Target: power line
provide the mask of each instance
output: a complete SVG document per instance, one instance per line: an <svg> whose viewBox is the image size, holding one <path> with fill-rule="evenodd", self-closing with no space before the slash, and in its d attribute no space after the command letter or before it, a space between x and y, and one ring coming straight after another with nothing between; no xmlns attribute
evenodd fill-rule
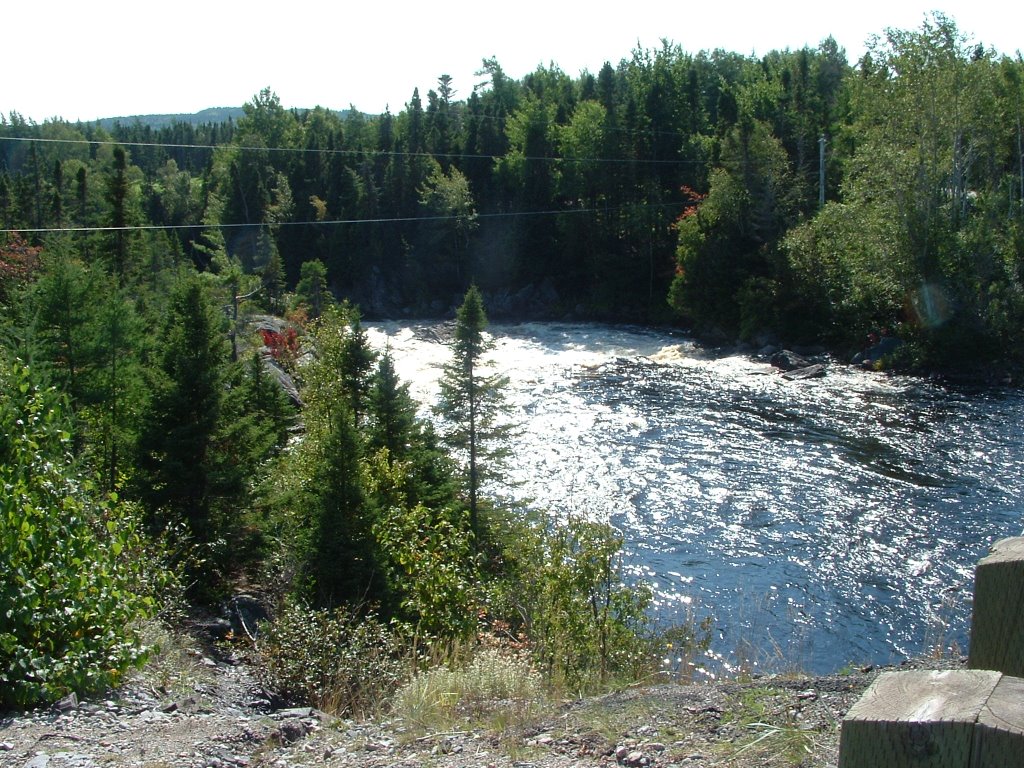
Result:
<svg viewBox="0 0 1024 768"><path fill-rule="evenodd" d="M41 234L74 233L84 234L126 232L195 230L212 229L238 229L307 226L320 226L434 222L460 220L468 218L479 219L492 219L520 217L571 215L594 213L608 213L637 208L670 208L678 210L681 206L674 203L635 203L628 205L531 211L498 212L475 214L471 216L461 215L401 217L386 217L363 219L344 219L246 223L150 225L83 227L23 228L0 229L0 234Z"/></svg>

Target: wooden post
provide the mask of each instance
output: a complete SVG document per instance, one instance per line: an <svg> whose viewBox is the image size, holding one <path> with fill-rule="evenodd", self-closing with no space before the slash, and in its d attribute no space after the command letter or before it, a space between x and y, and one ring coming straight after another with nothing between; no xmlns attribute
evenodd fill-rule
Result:
<svg viewBox="0 0 1024 768"><path fill-rule="evenodd" d="M879 676L844 718L840 739L839 768L1008 768L1024 766L1024 552L1024 536L998 541L977 565L968 670L887 672Z"/></svg>
<svg viewBox="0 0 1024 768"><path fill-rule="evenodd" d="M844 718L841 730L839 768L971 768L971 755L976 723L1001 677L999 672L976 670L924 671L887 672L880 675Z"/></svg>
<svg viewBox="0 0 1024 768"><path fill-rule="evenodd" d="M1004 676L1000 680L982 711L975 727L975 743L972 756L971 768L1012 768L1024 764L1024 679Z"/></svg>
<svg viewBox="0 0 1024 768"><path fill-rule="evenodd" d="M993 545L989 555L980 560L976 568L974 597L969 656L969 668L975 669L997 670L1011 676L1024 677L1024 537L1002 539Z"/></svg>

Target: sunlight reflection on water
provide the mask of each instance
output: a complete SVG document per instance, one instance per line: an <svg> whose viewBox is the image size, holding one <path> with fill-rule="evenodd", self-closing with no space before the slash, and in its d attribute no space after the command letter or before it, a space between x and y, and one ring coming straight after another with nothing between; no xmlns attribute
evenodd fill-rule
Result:
<svg viewBox="0 0 1024 768"><path fill-rule="evenodd" d="M1024 491L1024 398L1020 393L955 390L912 378L886 377L832 364L825 379L788 383L761 361L742 356L710 354L679 335L641 329L593 325L529 324L495 327L495 364L511 378L510 393L523 431L510 469L515 494L557 514L581 513L612 522L626 534L630 573L656 584L659 611L715 617L715 651L725 659L796 664L815 672L831 671L847 663L886 663L954 642L965 652L974 563L995 539L1022 533L1019 499ZM368 328L373 344L393 349L397 370L420 401L429 405L436 397L436 376L448 352L435 333L384 323Z"/></svg>

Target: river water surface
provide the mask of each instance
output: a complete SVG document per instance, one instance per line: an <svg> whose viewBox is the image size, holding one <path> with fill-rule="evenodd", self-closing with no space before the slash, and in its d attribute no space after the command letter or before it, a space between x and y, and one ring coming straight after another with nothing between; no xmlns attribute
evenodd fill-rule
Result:
<svg viewBox="0 0 1024 768"><path fill-rule="evenodd" d="M1024 533L1024 396L1016 391L953 388L915 378L880 375L834 364L823 379L788 382L765 362L747 356L710 353L680 335L644 329L594 325L526 324L490 327L496 342L494 366L511 377L509 394L522 429L511 464L515 495L557 514L584 514L612 523L624 533L630 574L654 586L659 614L669 619L714 617L713 653L722 664L766 668L792 665L823 674L848 664L890 663L940 647L967 652L973 567L994 540ZM435 401L438 370L449 352L433 329L384 323L367 329L375 346L391 348L399 372L425 407Z"/></svg>

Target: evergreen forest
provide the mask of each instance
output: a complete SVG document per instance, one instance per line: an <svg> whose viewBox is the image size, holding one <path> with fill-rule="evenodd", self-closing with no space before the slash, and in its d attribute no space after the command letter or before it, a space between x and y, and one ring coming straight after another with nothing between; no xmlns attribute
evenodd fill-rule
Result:
<svg viewBox="0 0 1024 768"><path fill-rule="evenodd" d="M395 114L284 108L270 87L253 96L236 121L112 126L0 117L0 306L6 330L0 350L0 549L6 568L0 588L0 706L27 706L116 684L147 653L138 626L220 601L239 584L261 589L279 617L259 646L270 685L292 700L323 701L337 670L311 682L315 636L392 659L400 648L441 647L482 634L529 653L548 679L575 691L642 676L657 642L646 623L647 591L622 580L619 537L609 528L579 520L556 524L488 495L515 440L498 377L486 371L487 319L559 318L680 325L714 341L813 343L849 357L879 335L904 341L880 364L935 371L961 366L1019 368L1024 355L1024 61L965 40L952 20L936 13L915 30L886 30L854 64L830 37L815 47L754 57L719 50L690 53L669 42L572 78L552 63L515 80L493 59L482 61L478 83L455 83L447 74ZM422 416L388 354L371 349L361 322L380 317L456 318L452 350L434 420ZM698 628L683 629L686 643L701 644Z"/></svg>

